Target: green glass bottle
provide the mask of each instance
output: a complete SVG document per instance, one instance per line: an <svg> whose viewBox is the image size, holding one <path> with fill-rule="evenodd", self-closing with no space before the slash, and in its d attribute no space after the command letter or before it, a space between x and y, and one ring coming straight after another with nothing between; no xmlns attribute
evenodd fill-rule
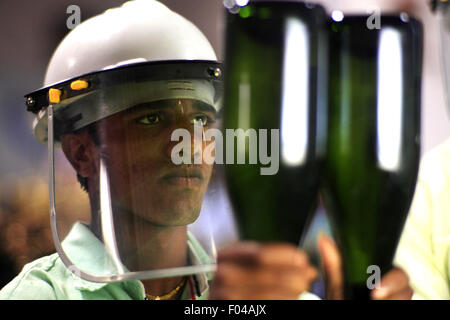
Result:
<svg viewBox="0 0 450 320"><path fill-rule="evenodd" d="M420 155L420 124L422 45L422 28L420 22L405 14L380 16L378 29L367 16L346 16L342 21L330 21L330 71L327 149L322 193L326 209L343 258L346 299L368 299L370 290L377 285L377 269L381 276L390 270L397 245L414 194Z"/></svg>
<svg viewBox="0 0 450 320"><path fill-rule="evenodd" d="M286 241L298 245L309 218L316 205L319 179L319 162L321 147L316 138L320 121L316 115L318 109L323 109L326 105L326 32L326 14L322 7L287 1L250 1L247 5L234 8L226 13L226 31L224 75L224 110L223 131L226 138L225 156L226 164L225 169L227 185L242 239L263 241ZM240 128L245 135L238 138L234 135ZM239 144L243 136L248 144Z"/></svg>

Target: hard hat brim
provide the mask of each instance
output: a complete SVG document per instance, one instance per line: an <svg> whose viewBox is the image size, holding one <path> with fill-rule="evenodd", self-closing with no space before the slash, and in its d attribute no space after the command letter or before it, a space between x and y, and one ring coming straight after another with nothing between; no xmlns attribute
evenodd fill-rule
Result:
<svg viewBox="0 0 450 320"><path fill-rule="evenodd" d="M211 103L216 109L220 109L222 86L222 64L215 61L198 61L174 60L172 61L150 62L136 63L89 73L44 87L25 95L27 110L37 115L33 128L35 137L42 143L47 143L46 110L51 103L54 107L56 115L59 110L67 110L69 106L73 108L82 101L90 102L96 93L131 84L139 85L148 82L182 80L189 80L193 81L200 80L209 83L213 89L213 95ZM84 121L84 126L100 119L101 115ZM91 102L90 109L86 109L91 113L94 107Z"/></svg>

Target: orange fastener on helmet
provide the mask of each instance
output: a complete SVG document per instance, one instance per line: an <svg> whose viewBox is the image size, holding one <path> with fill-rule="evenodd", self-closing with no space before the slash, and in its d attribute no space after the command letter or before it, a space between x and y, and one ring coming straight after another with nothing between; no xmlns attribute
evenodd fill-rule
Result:
<svg viewBox="0 0 450 320"><path fill-rule="evenodd" d="M59 103L62 91L58 89L50 88L48 94L49 98L49 102L52 103Z"/></svg>
<svg viewBox="0 0 450 320"><path fill-rule="evenodd" d="M83 80L76 80L72 82L71 81L70 88L73 90L77 90L75 91L82 90L88 88L89 84L87 81Z"/></svg>

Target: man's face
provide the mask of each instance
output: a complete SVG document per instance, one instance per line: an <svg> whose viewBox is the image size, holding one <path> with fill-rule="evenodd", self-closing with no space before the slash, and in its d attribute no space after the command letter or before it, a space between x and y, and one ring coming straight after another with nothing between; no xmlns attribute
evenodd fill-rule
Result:
<svg viewBox="0 0 450 320"><path fill-rule="evenodd" d="M202 164L176 165L171 161L172 149L179 141L171 141L172 132L177 129L183 128L188 130L191 134L193 146L194 132L194 124L202 124L204 130L214 126L216 114L213 108L199 101L187 99L173 99L139 105L99 121L97 128L100 143L96 152L96 158L98 169L96 174L89 178L89 184L99 182L102 177L100 166L104 166L106 170L110 188L109 193L112 200L112 209L127 214L134 214L152 223L162 226L171 226L186 225L195 221L199 215L202 201L212 173L212 166L202 161ZM201 142L197 150L192 149L192 158L196 152L202 152L209 142Z"/></svg>

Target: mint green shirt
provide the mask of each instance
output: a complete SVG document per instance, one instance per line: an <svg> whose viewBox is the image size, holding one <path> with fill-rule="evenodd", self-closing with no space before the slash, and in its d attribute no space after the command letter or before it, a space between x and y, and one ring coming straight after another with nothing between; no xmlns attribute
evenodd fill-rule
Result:
<svg viewBox="0 0 450 320"><path fill-rule="evenodd" d="M15 278L0 291L0 299L29 300L51 300L56 299L85 300L143 300L145 296L145 288L140 280L131 280L119 282L101 283L86 281L77 276L66 267L57 253L51 255L38 259L24 266L20 274ZM85 265L89 262L92 264L96 257L104 257L104 246L92 233L87 226L81 223L76 223L67 237L63 242L64 249L69 252L75 263L84 263L83 270L95 270L98 266ZM195 264L211 264L211 259L192 235L188 233L189 258ZM208 295L209 284L212 274L199 274L194 276L197 281L199 294L195 299L206 299ZM181 299L191 299L191 288L186 284Z"/></svg>

